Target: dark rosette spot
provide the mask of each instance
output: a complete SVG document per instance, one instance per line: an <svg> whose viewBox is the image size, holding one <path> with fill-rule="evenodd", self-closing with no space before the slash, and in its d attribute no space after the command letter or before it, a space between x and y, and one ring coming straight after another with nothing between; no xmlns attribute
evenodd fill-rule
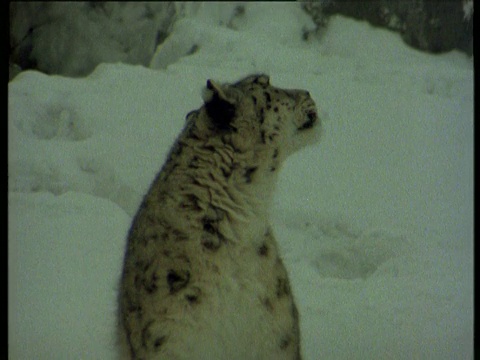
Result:
<svg viewBox="0 0 480 360"><path fill-rule="evenodd" d="M169 287L170 291L171 294L175 293L187 286L190 280L190 272L187 270L174 270L172 269L168 271L167 276L167 283Z"/></svg>

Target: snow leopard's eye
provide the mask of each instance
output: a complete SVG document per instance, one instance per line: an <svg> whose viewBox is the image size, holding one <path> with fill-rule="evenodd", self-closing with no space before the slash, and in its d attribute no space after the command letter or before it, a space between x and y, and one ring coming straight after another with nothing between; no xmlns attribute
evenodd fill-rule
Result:
<svg viewBox="0 0 480 360"><path fill-rule="evenodd" d="M298 129L299 131L308 129L312 128L317 121L318 119L317 113L314 111L309 111L308 113L307 111L306 118L307 119Z"/></svg>

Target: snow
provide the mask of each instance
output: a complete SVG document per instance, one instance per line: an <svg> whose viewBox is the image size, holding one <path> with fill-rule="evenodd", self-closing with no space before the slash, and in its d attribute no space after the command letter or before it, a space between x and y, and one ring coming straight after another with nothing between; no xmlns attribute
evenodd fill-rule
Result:
<svg viewBox="0 0 480 360"><path fill-rule="evenodd" d="M126 234L139 202L159 168L190 110L201 107L201 90L208 78L230 82L252 72L267 72L275 86L308 89L322 111L326 112L323 141L290 157L282 170L272 211L272 222L292 283L301 317L302 349L304 359L473 359L473 60L458 52L430 56L407 47L398 35L349 19L334 16L321 40L301 41L302 29L312 27L311 20L300 11L298 3L267 4L247 3L244 16L233 17L229 26L218 18L230 4L224 3L217 12L197 9L176 25L176 31L189 33L182 48L198 47L191 56L177 50L169 38L152 61L153 69L123 64L100 64L89 77L76 79L46 75L33 71L22 72L9 85L9 194L8 291L9 303L9 358L22 359L115 359L115 318L117 285L121 270ZM164 57L170 60L157 67L153 60Z"/></svg>

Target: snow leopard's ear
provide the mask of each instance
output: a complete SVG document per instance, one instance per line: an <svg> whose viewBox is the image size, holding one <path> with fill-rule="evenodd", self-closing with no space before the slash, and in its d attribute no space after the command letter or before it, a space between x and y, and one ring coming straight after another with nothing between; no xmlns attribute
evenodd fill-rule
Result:
<svg viewBox="0 0 480 360"><path fill-rule="evenodd" d="M237 102L233 93L229 88L228 85L221 85L211 80L207 80L206 87L203 92L203 98L205 105L206 112L213 122L219 129L226 130L231 128L229 123L234 119L236 111L236 104Z"/></svg>

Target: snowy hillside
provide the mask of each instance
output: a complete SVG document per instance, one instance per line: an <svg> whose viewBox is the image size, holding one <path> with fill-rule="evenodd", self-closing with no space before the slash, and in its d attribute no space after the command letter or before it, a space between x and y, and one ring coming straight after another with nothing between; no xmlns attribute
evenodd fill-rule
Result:
<svg viewBox="0 0 480 360"><path fill-rule="evenodd" d="M297 3L249 4L231 27L218 23L218 14L202 10L181 21L151 61L153 69L122 64L100 64L90 76L78 80L31 71L22 73L9 83L8 145L9 149L9 238L8 243L9 359L115 359L115 320L117 284L120 274L126 234L139 202L159 169L188 112L202 105L201 90L208 78L230 82L250 73L268 72L273 86L308 89L322 111L328 113L322 142L290 157L282 170L272 211L273 226L290 275L301 318L303 359L473 359L473 60L460 53L430 55L408 48L397 35L344 17L333 17L321 40L301 41L302 30L313 26Z"/></svg>

